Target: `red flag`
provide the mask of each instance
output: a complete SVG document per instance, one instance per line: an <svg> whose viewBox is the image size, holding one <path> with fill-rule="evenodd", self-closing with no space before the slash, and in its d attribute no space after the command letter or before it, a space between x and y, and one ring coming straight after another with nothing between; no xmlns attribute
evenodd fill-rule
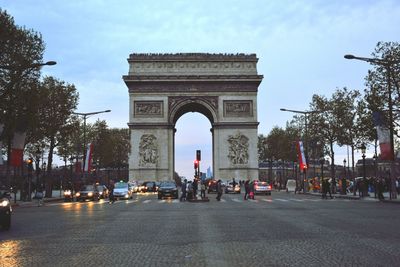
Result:
<svg viewBox="0 0 400 267"><path fill-rule="evenodd" d="M307 168L307 164L304 151L303 143L302 141L298 141L297 144L298 155L300 170L308 169Z"/></svg>
<svg viewBox="0 0 400 267"><path fill-rule="evenodd" d="M10 160L11 166L18 167L22 166L23 155L23 151L25 143L26 133L24 132L15 132L14 135L12 143L11 156Z"/></svg>
<svg viewBox="0 0 400 267"><path fill-rule="evenodd" d="M84 172L87 171L85 172L90 172L92 165L92 158L93 144L91 143L89 143L87 147L86 157L85 162L85 167Z"/></svg>
<svg viewBox="0 0 400 267"><path fill-rule="evenodd" d="M381 153L381 159L386 160L392 160L392 151L390 137L390 133L389 129L386 128L381 126L377 126L376 128L377 130L377 134L379 142L379 145Z"/></svg>

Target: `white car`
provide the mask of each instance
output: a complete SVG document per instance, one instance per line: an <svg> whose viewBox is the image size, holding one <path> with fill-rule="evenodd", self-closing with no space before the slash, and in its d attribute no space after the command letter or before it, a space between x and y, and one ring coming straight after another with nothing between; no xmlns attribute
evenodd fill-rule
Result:
<svg viewBox="0 0 400 267"><path fill-rule="evenodd" d="M255 194L262 193L267 195L271 195L271 189L272 191L271 185L266 182L262 181L254 181L254 192Z"/></svg>
<svg viewBox="0 0 400 267"><path fill-rule="evenodd" d="M295 192L296 190L296 180L292 179L288 179L287 181L286 188L286 192Z"/></svg>
<svg viewBox="0 0 400 267"><path fill-rule="evenodd" d="M117 182L116 184L115 182L113 194L114 198L119 199L132 199L132 192L129 187L128 183L122 182Z"/></svg>

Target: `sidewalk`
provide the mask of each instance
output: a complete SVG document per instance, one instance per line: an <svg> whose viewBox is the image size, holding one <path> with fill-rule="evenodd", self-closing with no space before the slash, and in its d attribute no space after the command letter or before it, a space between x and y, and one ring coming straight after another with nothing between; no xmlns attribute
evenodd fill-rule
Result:
<svg viewBox="0 0 400 267"><path fill-rule="evenodd" d="M33 199L34 195L34 193L32 193L32 199L31 201L21 201L19 192L17 192L16 197L13 192L11 195L11 204L13 208L16 207L26 207L37 206L37 200L35 199ZM46 198L46 196L43 200L44 203L60 201L64 199L62 195L62 197L60 197L60 190L53 190L51 198Z"/></svg>
<svg viewBox="0 0 400 267"><path fill-rule="evenodd" d="M353 194L354 193L349 193L346 195L336 194L332 194L332 197L336 198L349 199L353 200L370 201L380 202L378 198L374 198L374 193L369 193L369 196L364 198L359 196L358 193L355 197ZM383 194L385 199L381 202L400 204L400 197L399 195L397 199L394 199L390 200L389 194L388 192L384 192ZM305 194L314 196L321 197L322 197L322 194L318 192L306 192ZM299 192L300 194L304 194L304 193L303 192ZM328 193L328 197L329 199L329 195Z"/></svg>

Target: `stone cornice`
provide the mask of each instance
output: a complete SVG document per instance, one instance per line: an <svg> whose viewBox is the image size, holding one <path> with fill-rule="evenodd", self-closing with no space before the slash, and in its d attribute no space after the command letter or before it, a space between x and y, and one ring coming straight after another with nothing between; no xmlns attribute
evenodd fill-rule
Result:
<svg viewBox="0 0 400 267"><path fill-rule="evenodd" d="M127 123L130 129L174 129L174 125L162 122L163 123Z"/></svg>
<svg viewBox="0 0 400 267"><path fill-rule="evenodd" d="M242 53L234 54L225 54L221 53L217 54L207 53L177 53L173 54L151 53L133 53L129 55L128 62L136 61L242 61L257 62L258 60L255 54L246 54Z"/></svg>
<svg viewBox="0 0 400 267"><path fill-rule="evenodd" d="M126 82L151 82L155 81L160 82L165 82L186 81L208 81L206 82L213 81L257 81L261 82L263 78L263 75L124 75L122 79Z"/></svg>
<svg viewBox="0 0 400 267"><path fill-rule="evenodd" d="M219 128L219 129L223 128L232 129L242 128L251 129L257 129L259 124L259 122L225 122L221 122L219 123L215 123L212 125L213 129L215 128Z"/></svg>

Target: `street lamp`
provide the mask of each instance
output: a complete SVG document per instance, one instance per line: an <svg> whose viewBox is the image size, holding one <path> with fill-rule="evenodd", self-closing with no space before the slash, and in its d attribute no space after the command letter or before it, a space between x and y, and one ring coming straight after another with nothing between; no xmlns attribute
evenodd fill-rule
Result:
<svg viewBox="0 0 400 267"><path fill-rule="evenodd" d="M83 164L82 169L84 172L86 161L86 120L88 116L104 113L111 112L111 110L105 110L103 111L93 112L83 113L73 112L73 114L78 115L83 117L84 123L84 136L83 153Z"/></svg>
<svg viewBox="0 0 400 267"><path fill-rule="evenodd" d="M324 175L323 170L324 172L324 166L325 160L324 156L321 156L320 160L321 168L321 177L320 184L322 189L323 178L324 180Z"/></svg>
<svg viewBox="0 0 400 267"><path fill-rule="evenodd" d="M366 151L366 147L364 143L363 142L360 148L362 153L363 163L363 182L362 195L363 197L367 195L365 193L366 181L366 171L365 160L366 154L365 156Z"/></svg>
<svg viewBox="0 0 400 267"><path fill-rule="evenodd" d="M41 151L38 147L35 153L35 159L36 175L36 187L37 189L40 185L40 181L39 172L40 174L39 166L41 154Z"/></svg>
<svg viewBox="0 0 400 267"><path fill-rule="evenodd" d="M376 154L375 153L373 157L374 167L374 174L375 178L374 185L374 196L376 199L377 191L377 186L378 182L377 173L377 164L378 158Z"/></svg>
<svg viewBox="0 0 400 267"><path fill-rule="evenodd" d="M308 119L308 115L311 114L316 113L316 111L301 111L288 109L284 108L280 108L280 111L284 111L289 112L303 114L305 119L305 157L307 165L308 163L308 131L307 127L308 123L307 124ZM307 168L304 168L303 171L304 175L303 184L303 193L307 192L306 191L306 188L304 180L307 180Z"/></svg>
<svg viewBox="0 0 400 267"><path fill-rule="evenodd" d="M48 65L49 66L55 65L58 63L55 61L48 61L44 63L34 63L26 66L22 65L17 66L13 65L0 65L1 70L2 69L13 70L24 70L36 68L40 68L40 67Z"/></svg>
<svg viewBox="0 0 400 267"><path fill-rule="evenodd" d="M395 159L394 146L394 138L393 115L393 103L392 99L391 78L391 70L394 65L400 63L400 60L381 59L377 58L372 58L360 57L348 54L343 56L346 59L354 59L367 62L371 64L376 65L383 66L386 70L387 75L388 93L389 118L390 143L390 160L392 161L391 168L391 186L390 199L398 197L395 186L395 180L394 163Z"/></svg>

